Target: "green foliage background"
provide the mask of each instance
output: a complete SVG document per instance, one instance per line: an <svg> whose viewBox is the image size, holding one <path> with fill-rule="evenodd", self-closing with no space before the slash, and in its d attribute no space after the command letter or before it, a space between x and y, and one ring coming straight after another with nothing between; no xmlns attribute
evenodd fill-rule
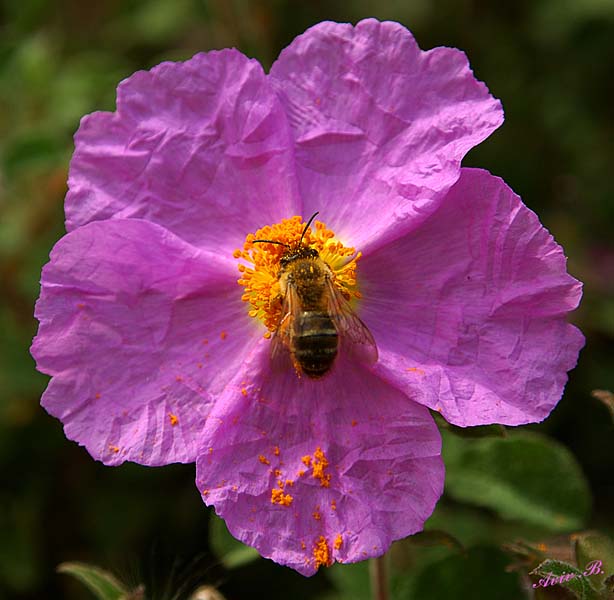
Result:
<svg viewBox="0 0 614 600"><path fill-rule="evenodd" d="M89 594L79 583L54 571L61 561L87 561L112 571L129 588L145 582L149 599L187 596L199 582L217 585L228 598L244 598L266 593L268 598L368 598L365 565L334 567L309 580L237 547L204 507L193 485L193 466L172 466L154 470L129 464L113 470L93 461L82 448L64 438L60 424L37 405L47 379L36 372L28 348L37 326L32 316L40 271L53 244L63 233L62 205L73 134L82 115L98 109L114 110L115 84L137 70L213 48L235 46L268 67L282 48L307 27L321 20L355 21L368 16L398 20L413 31L423 49L443 44L466 50L475 73L505 105L506 124L467 158L465 164L485 167L507 180L566 249L571 273L586 283L583 304L573 317L588 339L561 403L546 422L505 438L468 439L447 431L444 440L449 476L446 494L429 523L430 537L397 544L390 561L395 598L522 598L527 567L511 574L503 570L519 557L519 550L503 552L500 545L521 539L530 545L543 544L549 557L568 560L569 533L590 527L614 535L614 429L608 409L589 394L593 388L613 389L614 292L613 197L614 0L351 0L97 0L3 0L0 4L0 473L0 598L82 598Z"/></svg>

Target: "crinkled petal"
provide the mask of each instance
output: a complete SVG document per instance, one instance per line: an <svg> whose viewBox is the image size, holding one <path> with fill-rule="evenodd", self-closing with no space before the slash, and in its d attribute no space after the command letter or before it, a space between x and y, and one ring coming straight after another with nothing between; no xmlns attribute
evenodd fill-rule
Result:
<svg viewBox="0 0 614 600"><path fill-rule="evenodd" d="M399 24L368 19L356 24L320 23L296 38L273 65L271 74L288 115L296 141L296 163L305 216L319 210L323 220L343 238L364 250L368 244L380 245L421 221L434 210L444 193L458 178L461 159L467 151L490 135L503 121L501 105L489 93L485 85L475 79L464 53L455 49L442 47L422 52L410 32Z"/></svg>
<svg viewBox="0 0 614 600"><path fill-rule="evenodd" d="M66 200L66 226L69 231L88 222L113 218L142 218L161 225L192 244L228 253L243 243L245 234L299 211L292 154L292 141L284 111L258 62L248 59L235 49L198 54L186 62L165 62L148 71L138 71L118 86L117 113L99 112L84 117L75 138L76 149L70 167L69 190Z"/></svg>
<svg viewBox="0 0 614 600"><path fill-rule="evenodd" d="M53 377L41 401L46 410L64 423L66 436L85 446L93 457L109 465L128 460L147 465L194 461L200 450L201 433L215 397L241 367L245 351L263 335L249 318L238 294L234 263L191 246L159 226L141 220L117 219L91 223L63 237L52 250L50 263L43 268L41 296L35 308L40 327L31 349L39 370Z"/></svg>
<svg viewBox="0 0 614 600"><path fill-rule="evenodd" d="M584 339L581 333L566 321L566 315L576 307L581 297L581 284L567 273L564 253L538 219L501 180L482 170L464 168L460 179L431 218L413 232L361 260L360 271L364 299L362 315L378 343L380 359L376 370L416 401L441 412L448 421L461 426L497 423L516 425L539 421L548 415L562 395L568 371L575 366Z"/></svg>
<svg viewBox="0 0 614 600"><path fill-rule="evenodd" d="M208 418L209 425L205 435L210 446L197 462L197 484L207 504L212 504L235 536L267 557L309 576L322 564L359 561L385 552L392 541L419 531L432 512L443 488L444 470L440 455L440 435L428 411L358 365L339 357L332 373L320 380L297 379L296 373L269 373L268 342L263 342L262 349L251 356L242 381L237 380L237 392L224 394Z"/></svg>

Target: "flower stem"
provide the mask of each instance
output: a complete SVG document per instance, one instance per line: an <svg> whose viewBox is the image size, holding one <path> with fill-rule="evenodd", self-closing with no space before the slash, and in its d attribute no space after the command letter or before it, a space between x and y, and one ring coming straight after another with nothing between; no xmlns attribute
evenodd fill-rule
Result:
<svg viewBox="0 0 614 600"><path fill-rule="evenodd" d="M387 559L386 554L380 557L370 559L369 563L369 568L371 584L372 596L373 600L389 600L389 591L387 567Z"/></svg>

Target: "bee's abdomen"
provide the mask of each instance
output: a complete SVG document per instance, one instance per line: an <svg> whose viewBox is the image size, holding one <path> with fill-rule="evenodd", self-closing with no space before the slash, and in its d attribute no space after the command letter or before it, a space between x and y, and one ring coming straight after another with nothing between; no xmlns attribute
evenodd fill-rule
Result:
<svg viewBox="0 0 614 600"><path fill-rule="evenodd" d="M295 339L294 348L295 358L304 373L311 378L317 378L322 376L330 369L337 354L338 340L338 335L330 316L324 311L303 311L300 316Z"/></svg>

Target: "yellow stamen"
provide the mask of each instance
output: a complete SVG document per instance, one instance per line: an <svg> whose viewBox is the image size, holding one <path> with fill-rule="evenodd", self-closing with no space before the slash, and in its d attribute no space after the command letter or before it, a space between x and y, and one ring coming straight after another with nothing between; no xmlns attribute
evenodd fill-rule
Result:
<svg viewBox="0 0 614 600"><path fill-rule="evenodd" d="M275 331L280 320L282 308L282 298L279 285L280 261L283 254L289 251L288 246L294 250L298 246L305 224L299 215L260 229L254 234L248 234L242 250L236 249L232 256L242 261L237 267L241 275L237 282L245 288L242 299L250 304L249 315L262 321L269 331L264 336L270 338L270 333ZM359 296L356 279L356 266L361 253L350 247L345 247L322 222L315 220L302 239L302 246L317 250L320 258L330 267L334 276L334 284L348 300ZM270 240L278 243L254 243L255 240Z"/></svg>

